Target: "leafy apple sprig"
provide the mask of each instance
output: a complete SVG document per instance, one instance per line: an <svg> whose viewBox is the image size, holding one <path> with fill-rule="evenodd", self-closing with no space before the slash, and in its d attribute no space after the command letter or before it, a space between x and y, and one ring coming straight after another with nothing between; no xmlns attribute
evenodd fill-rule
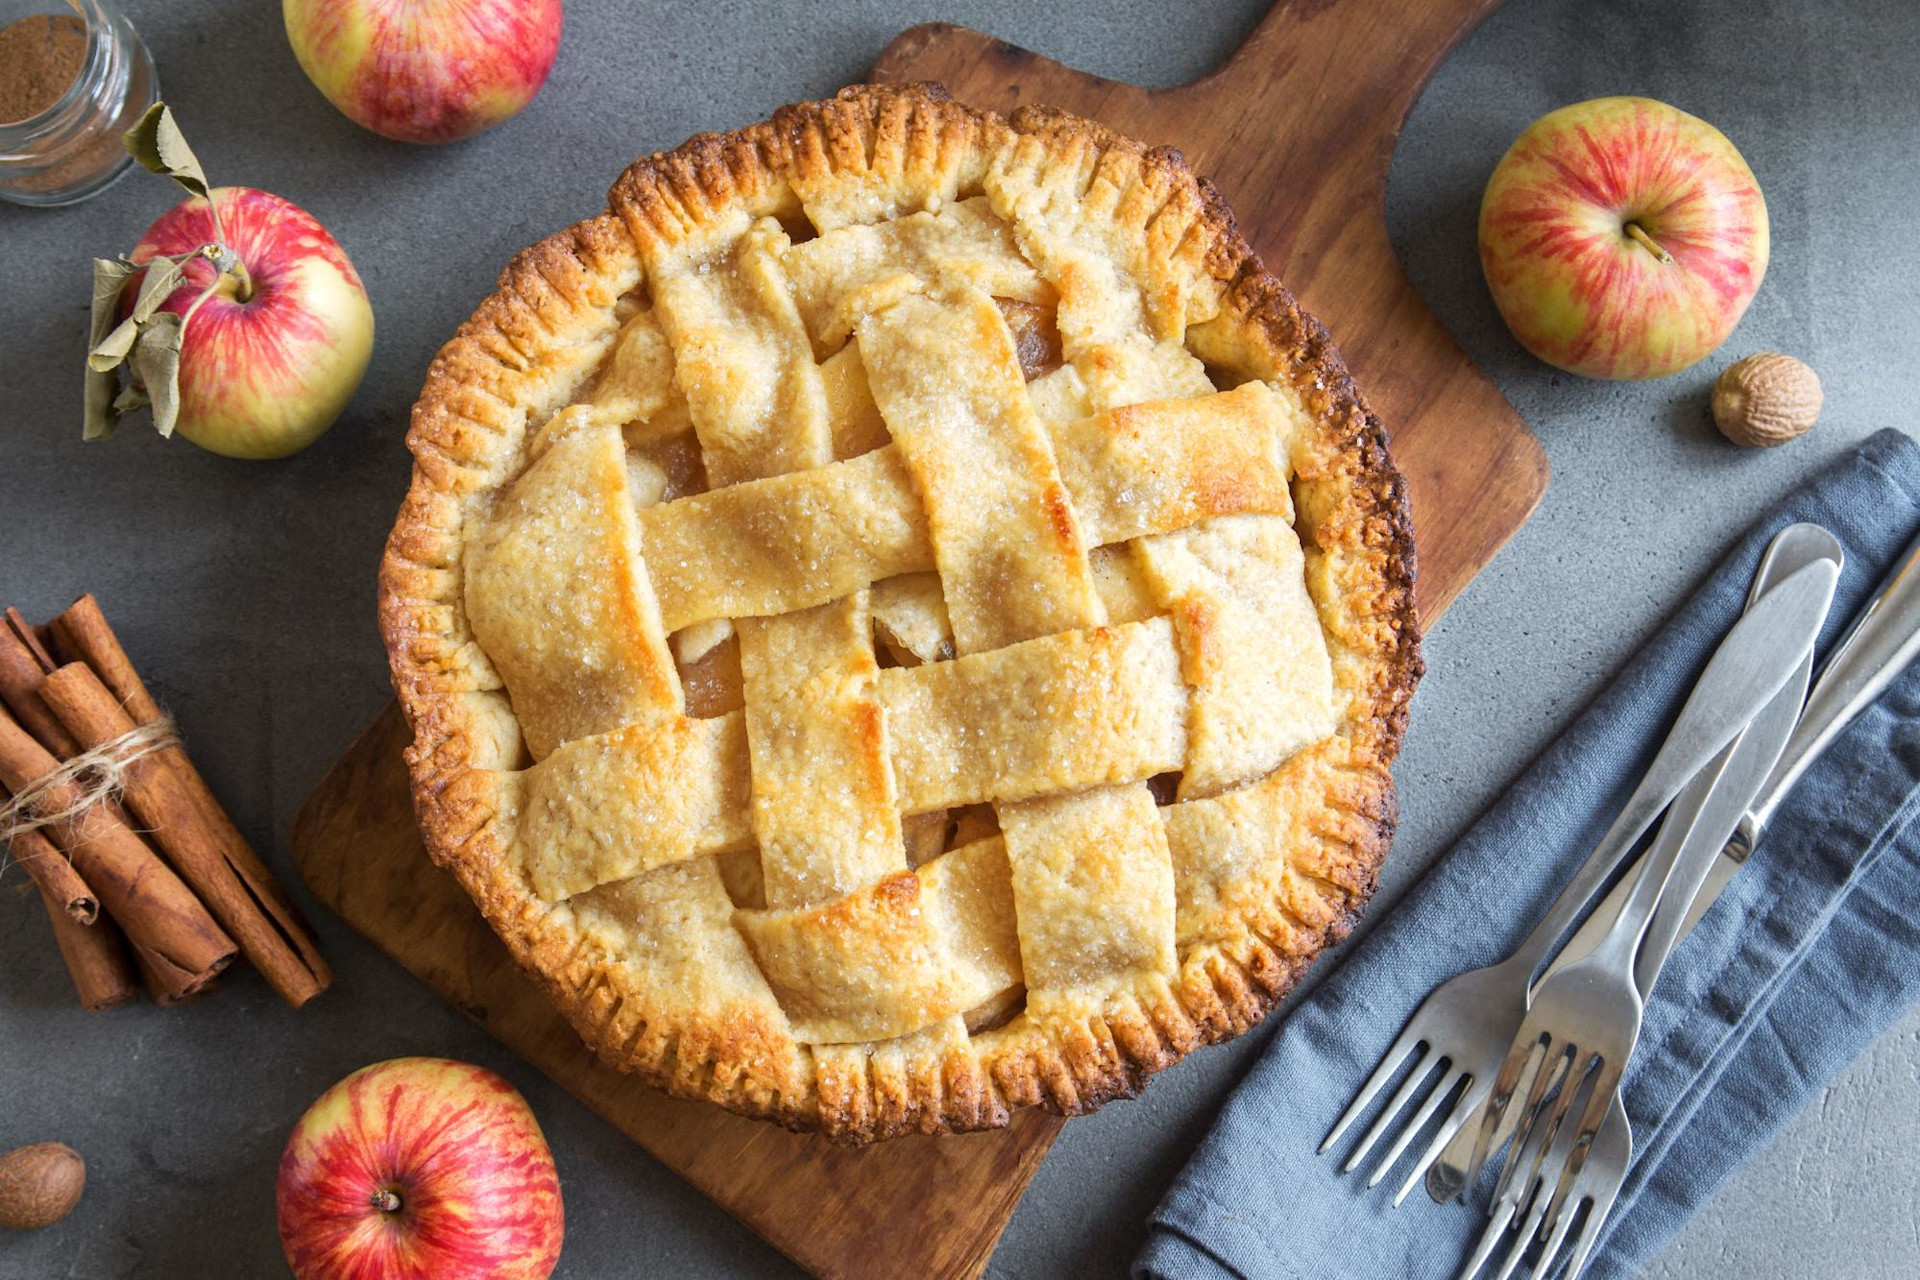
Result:
<svg viewBox="0 0 1920 1280"><path fill-rule="evenodd" d="M179 366L185 329L203 304L230 278L237 299L245 302L254 290L245 264L228 244L203 170L166 105L157 101L122 138L127 151L147 170L170 178L190 194L207 202L215 239L187 253L157 256L139 265L125 257L94 260L90 342L84 402L84 440L104 439L112 434L122 414L147 406L161 437L171 437L179 413ZM186 279L186 264L201 258L213 264L215 275L182 314L160 309ZM144 272L131 312L121 318L121 301L127 281ZM133 377L122 388L117 372L125 364Z"/></svg>

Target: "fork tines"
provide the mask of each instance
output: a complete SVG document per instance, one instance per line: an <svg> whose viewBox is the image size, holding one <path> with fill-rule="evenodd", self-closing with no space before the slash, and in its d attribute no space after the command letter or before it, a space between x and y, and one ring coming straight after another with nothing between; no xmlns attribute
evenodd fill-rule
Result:
<svg viewBox="0 0 1920 1280"><path fill-rule="evenodd" d="M1378 1186L1447 1100L1456 1099L1439 1135L1395 1198L1396 1205L1415 1184L1460 1124L1480 1106L1485 1090L1475 1092L1473 1079L1446 1055L1433 1053L1431 1043L1420 1036L1417 1017L1395 1042L1320 1145L1319 1153L1326 1153L1370 1107L1376 1097L1403 1067L1409 1068L1404 1080L1341 1167L1343 1174L1358 1169L1417 1097L1421 1099L1417 1110L1377 1162L1367 1181L1368 1188Z"/></svg>

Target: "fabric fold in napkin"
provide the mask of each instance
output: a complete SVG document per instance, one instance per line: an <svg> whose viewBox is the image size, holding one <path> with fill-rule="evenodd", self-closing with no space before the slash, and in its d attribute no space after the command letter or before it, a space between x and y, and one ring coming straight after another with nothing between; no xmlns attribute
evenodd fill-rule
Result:
<svg viewBox="0 0 1920 1280"><path fill-rule="evenodd" d="M1392 1278L1454 1275L1484 1223L1483 1204L1437 1206L1419 1188L1396 1210L1390 1201L1409 1156L1381 1187L1368 1191L1363 1174L1337 1174L1373 1112L1322 1158L1317 1145L1426 994L1443 979L1504 957L1538 920L1638 780L1711 650L1738 615L1766 541L1789 522L1814 521L1835 532L1848 557L1820 651L1825 652L1920 527L1920 444L1886 429L1802 485L1750 530L1698 591L1559 739L1361 941L1345 962L1297 1005L1155 1212L1134 1274L1142 1280ZM1635 1139L1634 1165L1585 1274L1601 1279L1631 1275L1844 1066L1920 998L1920 702L1920 667L1906 671L1809 772L1783 805L1754 855L1671 958L1651 999L1624 1091Z"/></svg>

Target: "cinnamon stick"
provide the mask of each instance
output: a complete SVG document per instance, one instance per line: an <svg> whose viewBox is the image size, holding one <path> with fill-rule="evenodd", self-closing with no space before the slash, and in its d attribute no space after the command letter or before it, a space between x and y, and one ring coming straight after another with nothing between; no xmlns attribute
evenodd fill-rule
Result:
<svg viewBox="0 0 1920 1280"><path fill-rule="evenodd" d="M97 1011L130 1001L137 991L123 936L113 922L103 919L89 926L76 923L42 884L41 893L55 939L84 1010Z"/></svg>
<svg viewBox="0 0 1920 1280"><path fill-rule="evenodd" d="M49 653L50 627L28 623L15 607L5 609L5 627L0 627L0 702L5 702L22 720L23 726L57 757L64 759L78 751L78 745L35 691L40 677L57 665ZM66 857L36 830L16 838L12 852L44 892L52 893L64 911L78 923L91 926L99 916L99 901ZM0 786L0 804L11 800L11 795Z"/></svg>
<svg viewBox="0 0 1920 1280"><path fill-rule="evenodd" d="M206 973L185 982L180 981L176 972L156 955L137 946L132 948L134 963L155 1003L164 1007L171 1007L196 1000L214 991L219 986L217 973Z"/></svg>
<svg viewBox="0 0 1920 1280"><path fill-rule="evenodd" d="M323 964L317 973L272 916L262 894L228 859L219 833L210 823L177 769L181 750L175 747L130 761L121 771L124 802L173 866L272 986L289 1003L297 1008L325 989L331 979ZM44 677L38 695L87 751L135 731L136 724L89 666L73 661Z"/></svg>
<svg viewBox="0 0 1920 1280"><path fill-rule="evenodd" d="M45 897L67 918L82 927L94 925L99 915L99 899L67 858L37 829L15 835L10 845L11 856L35 882ZM0 805L12 798L4 787L0 787Z"/></svg>
<svg viewBox="0 0 1920 1280"><path fill-rule="evenodd" d="M333 977L309 926L282 887L221 806L183 748L176 746L156 754L175 771L181 787L199 808L205 827L214 834L224 860L285 944L298 958L299 969L308 974L309 998L330 985ZM99 679L133 723L144 726L164 716L91 594L83 595L49 624L62 659L83 662ZM303 1002L282 989L282 994L296 1005ZM262 970L280 990L274 973Z"/></svg>
<svg viewBox="0 0 1920 1280"><path fill-rule="evenodd" d="M235 953L234 944L178 876L125 824L114 805L100 804L44 828L54 843L64 850L134 946L146 952L170 992L193 988L229 964ZM0 784L17 794L57 769L59 763L8 714L0 710ZM49 808L60 811L79 802L82 795L77 785L67 781L50 789L43 799Z"/></svg>
<svg viewBox="0 0 1920 1280"><path fill-rule="evenodd" d="M9 608L6 626L0 626L0 699L24 728L61 760L79 753L75 741L44 703L36 691L39 682L52 667L41 665L37 643L29 644L32 628L17 620L17 612Z"/></svg>
<svg viewBox="0 0 1920 1280"><path fill-rule="evenodd" d="M6 622L28 648L44 670L50 670L57 665L50 653L51 629L47 624L30 624L16 608L9 606L5 611Z"/></svg>
<svg viewBox="0 0 1920 1280"><path fill-rule="evenodd" d="M82 661L92 668L137 723L144 724L161 718L163 713L131 662L92 594L83 594L49 624L66 661Z"/></svg>
<svg viewBox="0 0 1920 1280"><path fill-rule="evenodd" d="M10 852L36 883L57 944L83 1010L93 1012L131 1001L137 991L123 933L109 920L100 919L99 900L70 862L39 830L23 832L11 841ZM49 670L54 666L46 645L51 632L28 623L15 608L5 610L7 628L0 628L0 690L5 702L30 717L46 710L30 690L32 672ZM70 744L49 715L38 718L46 738L60 748ZM11 799L10 793L0 787L0 803ZM20 659L23 651L31 661L31 668ZM3 643L17 638L17 645Z"/></svg>

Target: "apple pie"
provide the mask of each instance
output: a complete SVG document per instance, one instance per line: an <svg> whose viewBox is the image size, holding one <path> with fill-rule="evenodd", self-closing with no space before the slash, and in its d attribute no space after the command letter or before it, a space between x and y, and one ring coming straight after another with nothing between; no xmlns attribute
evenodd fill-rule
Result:
<svg viewBox="0 0 1920 1280"><path fill-rule="evenodd" d="M381 569L380 616L397 689L415 737L407 760L426 844L601 1058L674 1093L849 1141L1000 1126L1020 1106L1076 1114L1136 1093L1156 1070L1255 1024L1368 901L1396 819L1390 770L1419 668L1408 507L1383 434L1321 328L1254 258L1218 195L1180 159L1055 110L996 116L953 103L937 86L863 87L635 162L612 188L607 210L526 250L432 363L408 436L415 470Z"/></svg>

